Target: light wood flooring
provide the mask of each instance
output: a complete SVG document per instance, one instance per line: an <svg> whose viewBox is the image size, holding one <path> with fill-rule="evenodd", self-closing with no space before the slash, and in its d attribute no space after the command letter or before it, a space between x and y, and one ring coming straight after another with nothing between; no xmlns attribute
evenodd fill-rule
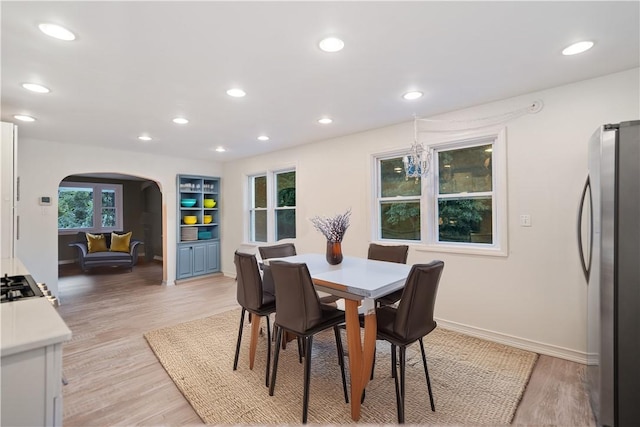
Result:
<svg viewBox="0 0 640 427"><path fill-rule="evenodd" d="M144 425L202 425L202 421L187 402L159 363L143 337L143 333L159 328L208 316L237 307L235 281L220 275L193 280L169 287L160 285L163 267L157 263L144 263L135 267L133 273L126 269L101 268L84 275L74 266L66 265L60 267L59 294L62 303L59 312L73 333L73 339L63 347L63 372L69 384L63 387L64 426ZM595 426L583 385L585 367L579 364L547 356L540 356L514 419L513 425L546 426Z"/></svg>

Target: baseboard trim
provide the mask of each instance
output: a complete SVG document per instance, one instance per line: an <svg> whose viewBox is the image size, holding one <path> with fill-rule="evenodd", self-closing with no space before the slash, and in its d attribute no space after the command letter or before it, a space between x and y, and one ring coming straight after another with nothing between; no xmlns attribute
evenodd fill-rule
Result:
<svg viewBox="0 0 640 427"><path fill-rule="evenodd" d="M72 260L60 260L58 261L58 265L62 265L71 264L75 263L77 261L74 259L70 259Z"/></svg>
<svg viewBox="0 0 640 427"><path fill-rule="evenodd" d="M488 330L467 325L442 319L436 319L440 327L451 330L479 338L517 348L567 360L578 363L587 364L587 353L558 346L543 343L510 335Z"/></svg>

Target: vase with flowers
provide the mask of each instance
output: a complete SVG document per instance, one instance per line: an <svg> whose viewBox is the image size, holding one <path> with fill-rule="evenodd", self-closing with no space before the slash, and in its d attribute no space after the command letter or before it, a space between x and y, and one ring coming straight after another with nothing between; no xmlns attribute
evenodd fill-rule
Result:
<svg viewBox="0 0 640 427"><path fill-rule="evenodd" d="M341 263L343 259L341 244L345 233L349 225L349 221L351 210L349 209L344 213L336 215L332 217L326 217L316 216L310 219L315 228L323 234L327 240L326 255L327 262L332 265L336 265Z"/></svg>

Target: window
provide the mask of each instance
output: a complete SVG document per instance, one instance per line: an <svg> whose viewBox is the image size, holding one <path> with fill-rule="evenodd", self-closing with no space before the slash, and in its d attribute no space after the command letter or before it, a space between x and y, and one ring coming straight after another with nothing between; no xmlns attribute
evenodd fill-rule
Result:
<svg viewBox="0 0 640 427"><path fill-rule="evenodd" d="M379 184L377 210L380 227L379 239L387 240L408 240L419 241L421 237L421 179L406 179L401 156L380 159L378 172L380 177Z"/></svg>
<svg viewBox="0 0 640 427"><path fill-rule="evenodd" d="M402 152L376 158L377 170L376 210L377 214L377 240L398 240L422 244L418 249L485 254L506 255L507 239L506 200L506 163L505 130L501 129L468 134L463 138L444 139L429 144L428 148L431 154L431 168L427 176L421 179L406 179L402 161Z"/></svg>
<svg viewBox="0 0 640 427"><path fill-rule="evenodd" d="M249 221L249 240L253 242L267 242L296 237L296 170L286 170L284 171L272 172L249 177L250 198Z"/></svg>
<svg viewBox="0 0 640 427"><path fill-rule="evenodd" d="M60 232L72 232L85 231L97 233L114 231L122 229L122 186L118 184L107 184L68 182L61 182L58 191L58 227Z"/></svg>

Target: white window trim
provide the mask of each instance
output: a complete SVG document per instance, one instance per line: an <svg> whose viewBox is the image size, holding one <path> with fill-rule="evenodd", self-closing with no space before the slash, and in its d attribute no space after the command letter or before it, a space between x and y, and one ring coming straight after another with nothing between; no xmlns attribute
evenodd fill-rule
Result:
<svg viewBox="0 0 640 427"><path fill-rule="evenodd" d="M276 175L289 172L295 172L296 176L295 180L296 184L296 205L297 203L298 175L297 166L290 166L280 168L267 170L267 171L248 174L246 176L245 182L247 186L247 196L248 207L245 211L245 244L258 246L264 244L269 244L291 240L293 238L282 239L278 241L275 240L276 230L276 217L275 212L278 210L292 210L297 211L297 206L277 207L277 195L275 190L276 180ZM267 242L253 240L251 229L251 210L266 210L267 214ZM266 176L267 196L267 208L253 208L254 188L252 178ZM298 228L298 219L296 214L296 231Z"/></svg>
<svg viewBox="0 0 640 427"><path fill-rule="evenodd" d="M72 182L64 181L59 184L60 187L89 188L93 190L94 198L94 227L86 228L62 229L58 229L58 235L73 235L79 232L100 233L106 233L114 231L122 231L123 223L123 207L122 198L123 188L122 184L82 182ZM97 198L97 194L101 194L103 190L112 190L115 192L116 212L116 227L95 227L96 219L101 223L101 206L96 202Z"/></svg>
<svg viewBox="0 0 640 427"><path fill-rule="evenodd" d="M407 244L419 252L436 252L491 256L508 256L508 207L506 127L492 127L480 130L437 136L430 136L429 141L425 143L425 147L431 154L430 170L426 178L422 178L421 213L421 241L408 240L382 239L380 235L379 190L380 181L379 160L405 155L407 150L395 150L382 153L372 154L372 177L374 181L372 187L371 196L372 216L371 233L374 242L385 244L397 242ZM492 225L496 239L493 244L436 242L437 231L436 226L437 200L435 193L436 186L438 182L438 175L436 151L444 148L448 149L472 145L476 142L480 145L492 139L493 147L492 157L493 169L493 206ZM486 193L478 193L479 196Z"/></svg>

